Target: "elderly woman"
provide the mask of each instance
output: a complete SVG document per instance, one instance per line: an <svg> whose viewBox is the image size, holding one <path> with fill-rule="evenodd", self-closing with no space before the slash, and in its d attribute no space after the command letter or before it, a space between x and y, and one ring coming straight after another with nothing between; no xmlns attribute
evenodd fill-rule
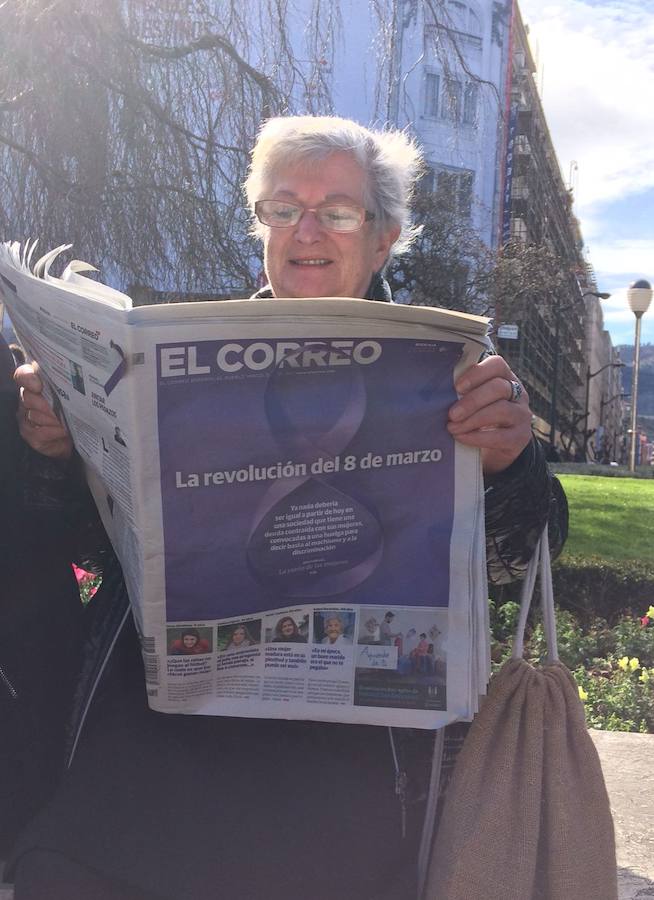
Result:
<svg viewBox="0 0 654 900"><path fill-rule="evenodd" d="M211 895L292 900L401 900L415 898L417 861L433 748L433 733L374 727L274 720L162 715L148 709L136 631L126 613L127 597L117 561L109 556L102 586L91 607L95 622L78 691L82 713L73 724L78 750L57 795L22 837L10 866L16 877L16 899L102 896L106 898L193 898ZM273 120L265 124L253 153L246 191L264 247L268 285L257 297L349 296L391 301L383 270L391 255L410 243L409 198L420 167L420 154L404 134L373 131L343 119L300 117ZM487 536L491 576L501 582L524 569L539 533L549 515L555 550L565 530L565 501L551 479L531 433L528 397L503 359L491 355L469 369L456 385L460 398L449 411L449 428L456 441L481 449L487 488ZM23 368L18 377L22 387L21 434L33 449L73 471L71 438L49 408L37 373ZM315 876L315 858L326 849L337 863ZM86 728L79 729L89 705Z"/></svg>
<svg viewBox="0 0 654 900"><path fill-rule="evenodd" d="M321 641L322 645L337 646L352 645L352 639L345 634L345 624L342 617L337 614L326 615L323 621L324 636Z"/></svg>

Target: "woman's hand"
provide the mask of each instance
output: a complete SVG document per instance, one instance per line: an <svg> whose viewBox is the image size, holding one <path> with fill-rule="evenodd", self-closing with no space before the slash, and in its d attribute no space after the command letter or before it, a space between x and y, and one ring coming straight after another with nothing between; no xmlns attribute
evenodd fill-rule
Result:
<svg viewBox="0 0 654 900"><path fill-rule="evenodd" d="M449 409L448 431L460 443L481 449L483 474L496 474L507 468L520 454L532 438L531 424L532 418L528 395L504 359L499 356L489 356L471 367L454 384L461 398Z"/></svg>
<svg viewBox="0 0 654 900"><path fill-rule="evenodd" d="M38 365L34 363L20 366L13 375L20 390L20 400L17 415L21 437L35 451L53 459L67 460L71 458L73 446L69 432L56 416L43 394L43 383L38 374Z"/></svg>

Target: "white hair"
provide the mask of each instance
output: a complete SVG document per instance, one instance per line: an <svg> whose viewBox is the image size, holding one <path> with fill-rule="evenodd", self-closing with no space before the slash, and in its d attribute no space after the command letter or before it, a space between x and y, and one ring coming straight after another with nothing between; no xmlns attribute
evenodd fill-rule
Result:
<svg viewBox="0 0 654 900"><path fill-rule="evenodd" d="M415 186L424 166L423 156L415 142L403 132L391 129L373 131L351 120L332 116L290 116L269 119L262 127L252 153L249 175L244 185L249 207L253 212L255 202L270 191L276 174L290 165L317 162L338 151L351 153L365 174L364 193L365 207L375 215L374 225L380 232L396 226L401 231L391 250L391 256L405 252L421 229L411 224L409 205ZM262 238L266 228L255 220L252 231Z"/></svg>

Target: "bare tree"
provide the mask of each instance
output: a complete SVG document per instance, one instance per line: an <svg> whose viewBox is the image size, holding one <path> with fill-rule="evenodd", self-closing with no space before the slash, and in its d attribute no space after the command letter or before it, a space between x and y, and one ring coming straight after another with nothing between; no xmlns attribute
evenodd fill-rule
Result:
<svg viewBox="0 0 654 900"><path fill-rule="evenodd" d="M96 263L117 283L143 282L169 289L219 290L250 285L258 266L258 247L249 237L241 190L255 133L264 117L285 112L299 102L314 113L329 109L329 97L322 79L320 59L327 53L335 15L331 0L313 4L310 55L299 64L288 39L286 0L265 0L254 5L236 0L169 0L165 3L136 0L15 0L0 7L0 227L8 237L38 235L46 245L72 241L77 254Z"/></svg>
<svg viewBox="0 0 654 900"><path fill-rule="evenodd" d="M389 269L388 278L394 293L400 300L405 299L416 305L431 305L478 314L486 314L489 310L489 286L495 261L494 256L471 225L469 219L457 212L455 196L441 193L418 193L413 205L415 220L421 224L422 230L411 250L406 256L399 257Z"/></svg>
<svg viewBox="0 0 654 900"><path fill-rule="evenodd" d="M101 267L102 277L119 286L150 285L162 291L247 291L261 270L259 245L249 236L249 217L243 207L242 185L257 128L267 116L289 112L332 113L331 76L338 41L346 41L341 0L8 0L0 5L0 232L6 239L38 236L45 247L71 241L76 255ZM429 15L430 33L446 68L466 63L456 47L456 31L449 26L446 0L418 0L403 5L386 0L371 0L378 23L377 79L382 93L388 97L395 74L392 38L396 15ZM468 279L466 254L474 258L473 238L443 221L425 230L423 264L428 262L428 243L441 247L440 259L446 270L441 278L440 302L457 304L460 283ZM435 280L415 267L404 283L427 296ZM446 263L446 247L455 255Z"/></svg>
<svg viewBox="0 0 654 900"><path fill-rule="evenodd" d="M502 246L497 255L496 262L489 276L487 286L489 300L497 315L504 321L518 321L536 307L541 315L551 324L556 314L557 304L568 307L581 300L576 274L576 260L563 259L548 243L527 244L517 238Z"/></svg>

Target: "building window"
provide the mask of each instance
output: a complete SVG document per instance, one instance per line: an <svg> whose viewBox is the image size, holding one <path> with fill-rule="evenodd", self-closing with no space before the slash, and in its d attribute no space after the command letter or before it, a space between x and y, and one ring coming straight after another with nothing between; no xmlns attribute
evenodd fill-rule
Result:
<svg viewBox="0 0 654 900"><path fill-rule="evenodd" d="M438 117L440 81L440 75L428 71L425 75L425 88L424 111L425 116L434 118Z"/></svg>
<svg viewBox="0 0 654 900"><path fill-rule="evenodd" d="M469 6L459 0L449 0L445 5L442 1L435 5L439 12L437 14L430 3L425 5L424 18L425 26L429 28L442 28L455 33L464 38L480 38L482 34L482 25L478 14Z"/></svg>
<svg viewBox="0 0 654 900"><path fill-rule="evenodd" d="M441 117L452 122L458 122L460 118L461 100L462 86L460 81L450 77L445 77L443 85L443 91L441 101Z"/></svg>
<svg viewBox="0 0 654 900"><path fill-rule="evenodd" d="M475 82L468 82L465 87L463 102L463 124L475 125L477 123L478 101L478 84Z"/></svg>
<svg viewBox="0 0 654 900"><path fill-rule="evenodd" d="M474 172L467 170L441 169L436 172L435 183L435 190L437 201L443 204L446 208L451 209L459 216L464 219L470 219L472 211L473 190L474 182Z"/></svg>
<svg viewBox="0 0 654 900"><path fill-rule="evenodd" d="M456 124L461 123L472 126L476 125L478 120L478 110L479 88L477 81L469 81L462 83L459 79L430 72L425 72L423 115L430 118L438 118Z"/></svg>
<svg viewBox="0 0 654 900"><path fill-rule="evenodd" d="M515 217L511 219L511 238L524 242L527 240L527 225L523 218Z"/></svg>
<svg viewBox="0 0 654 900"><path fill-rule="evenodd" d="M434 169L430 167L426 167L417 184L417 188L420 194L426 195L433 194L435 190L435 181L436 175Z"/></svg>

